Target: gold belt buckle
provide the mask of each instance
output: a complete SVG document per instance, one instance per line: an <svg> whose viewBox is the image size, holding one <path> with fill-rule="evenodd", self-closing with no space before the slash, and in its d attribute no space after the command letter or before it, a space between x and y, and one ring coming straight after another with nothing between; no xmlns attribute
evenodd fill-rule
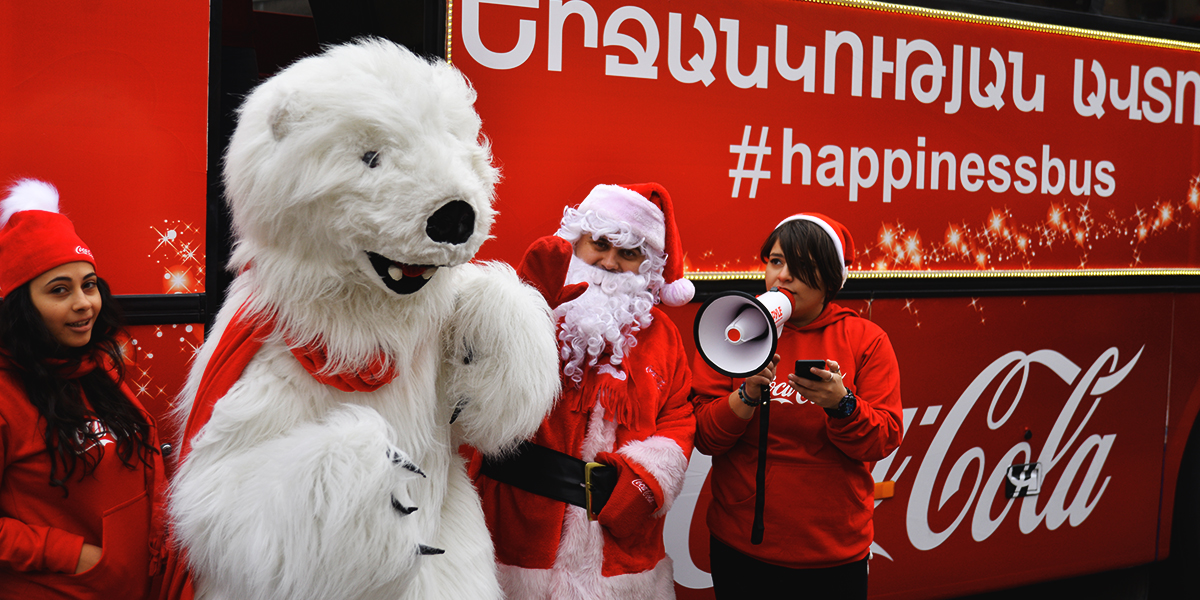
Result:
<svg viewBox="0 0 1200 600"><path fill-rule="evenodd" d="M604 464L596 462L588 462L585 466L585 477L584 488L585 486L586 510L588 521L594 521L597 517L592 508L592 492L593 490L591 477L593 469L606 466Z"/></svg>

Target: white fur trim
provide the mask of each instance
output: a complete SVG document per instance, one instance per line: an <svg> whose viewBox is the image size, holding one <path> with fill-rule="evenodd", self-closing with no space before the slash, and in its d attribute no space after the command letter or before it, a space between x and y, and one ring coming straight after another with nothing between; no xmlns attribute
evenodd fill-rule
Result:
<svg viewBox="0 0 1200 600"><path fill-rule="evenodd" d="M32 179L21 179L9 188L9 195L0 204L0 227L5 226L14 213L31 210L38 210L57 213L59 209L59 196L55 187L49 183Z"/></svg>
<svg viewBox="0 0 1200 600"><path fill-rule="evenodd" d="M659 292L661 301L668 306L676 307L684 305L691 301L695 293L695 288L693 283L686 278L682 278L673 282L666 284L661 287Z"/></svg>
<svg viewBox="0 0 1200 600"><path fill-rule="evenodd" d="M591 588L583 589L579 586L571 586L558 584L567 576L558 569L528 569L507 565L498 565L499 577L507 597L512 600L674 600L673 562L668 555L652 569L643 572L602 578Z"/></svg>
<svg viewBox="0 0 1200 600"><path fill-rule="evenodd" d="M622 186L601 184L596 186L578 206L580 212L592 211L617 221L629 223L635 233L645 238L648 244L661 252L665 250L665 229L663 212L658 206L640 194Z"/></svg>
<svg viewBox="0 0 1200 600"><path fill-rule="evenodd" d="M672 439L661 436L652 436L643 440L631 442L618 449L617 454L624 456L648 471L657 481L665 496L662 500L662 508L653 515L660 518L669 511L675 499L682 490L687 469L687 458L678 444Z"/></svg>
<svg viewBox="0 0 1200 600"><path fill-rule="evenodd" d="M829 224L818 218L807 215L793 215L781 221L775 228L776 229L788 222L799 220L813 222L822 228L832 240L838 253L838 257L842 272L842 283L844 284L848 277L848 268L845 263L845 256L843 246L841 239Z"/></svg>

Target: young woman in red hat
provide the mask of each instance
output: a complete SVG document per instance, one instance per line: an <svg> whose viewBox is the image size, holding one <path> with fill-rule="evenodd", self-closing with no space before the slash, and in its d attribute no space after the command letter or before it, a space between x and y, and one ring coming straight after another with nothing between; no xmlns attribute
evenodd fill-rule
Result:
<svg viewBox="0 0 1200 600"><path fill-rule="evenodd" d="M867 562L872 541L873 482L868 465L889 455L901 443L902 423L898 364L888 337L876 324L831 301L843 286L853 255L853 241L846 227L823 215L812 213L792 216L780 223L761 246L766 288L780 287L795 296L792 314L778 341L777 353L765 369L743 381L721 375L696 356L692 394L697 424L695 447L712 456L712 501L707 516L711 537L710 555L714 590L718 598L771 597L786 589L789 597L866 599L867 595ZM760 407L764 400L772 402L769 428L765 501L761 542L752 542L758 458ZM807 370L816 380L797 377L792 368L796 360L824 360L826 367Z"/></svg>
<svg viewBox="0 0 1200 600"><path fill-rule="evenodd" d="M106 283L96 275L94 258L67 218L57 212L58 192L47 183L25 179L12 186L0 209L0 394L0 598L147 598L161 545L160 500L164 474L154 421L123 382L124 362L116 336L120 327Z"/></svg>

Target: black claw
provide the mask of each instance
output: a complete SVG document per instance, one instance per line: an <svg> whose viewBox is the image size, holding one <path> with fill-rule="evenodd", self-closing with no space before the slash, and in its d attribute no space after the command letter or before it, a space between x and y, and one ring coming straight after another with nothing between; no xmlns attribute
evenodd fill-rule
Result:
<svg viewBox="0 0 1200 600"><path fill-rule="evenodd" d="M453 424L455 422L466 405L466 400L460 400L456 405L454 409L450 420L450 424Z"/></svg>
<svg viewBox="0 0 1200 600"><path fill-rule="evenodd" d="M415 507L407 507L400 503L393 495L391 498L391 505L395 510L403 515L408 515L414 512L419 508Z"/></svg>
<svg viewBox="0 0 1200 600"><path fill-rule="evenodd" d="M426 477L426 475L418 466L411 462L407 461L402 461L404 462L400 463L403 468L409 471L417 474L423 477Z"/></svg>
<svg viewBox="0 0 1200 600"><path fill-rule="evenodd" d="M403 457L401 454L394 452L389 448L387 451L387 456L392 463L398 465L407 470L423 477L427 475L415 464Z"/></svg>
<svg viewBox="0 0 1200 600"><path fill-rule="evenodd" d="M440 555L445 553L444 549L437 548L429 546L422 544L418 545L419 550L419 554L424 555Z"/></svg>

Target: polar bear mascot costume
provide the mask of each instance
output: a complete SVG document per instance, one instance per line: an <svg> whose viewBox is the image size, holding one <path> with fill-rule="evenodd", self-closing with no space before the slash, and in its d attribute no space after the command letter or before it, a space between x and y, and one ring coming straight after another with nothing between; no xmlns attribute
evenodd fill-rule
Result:
<svg viewBox="0 0 1200 600"><path fill-rule="evenodd" d="M201 599L499 599L492 547L479 502L456 448L465 442L487 453L500 454L536 430L559 390L554 324L545 301L506 265L469 263L488 235L495 213L491 205L497 175L473 105L475 93L463 76L446 63L426 61L387 41L362 40L301 60L263 83L245 101L225 160L225 181L237 239L230 267L239 272L184 386L181 418L187 425L169 507L175 541L190 571L188 589Z"/></svg>

